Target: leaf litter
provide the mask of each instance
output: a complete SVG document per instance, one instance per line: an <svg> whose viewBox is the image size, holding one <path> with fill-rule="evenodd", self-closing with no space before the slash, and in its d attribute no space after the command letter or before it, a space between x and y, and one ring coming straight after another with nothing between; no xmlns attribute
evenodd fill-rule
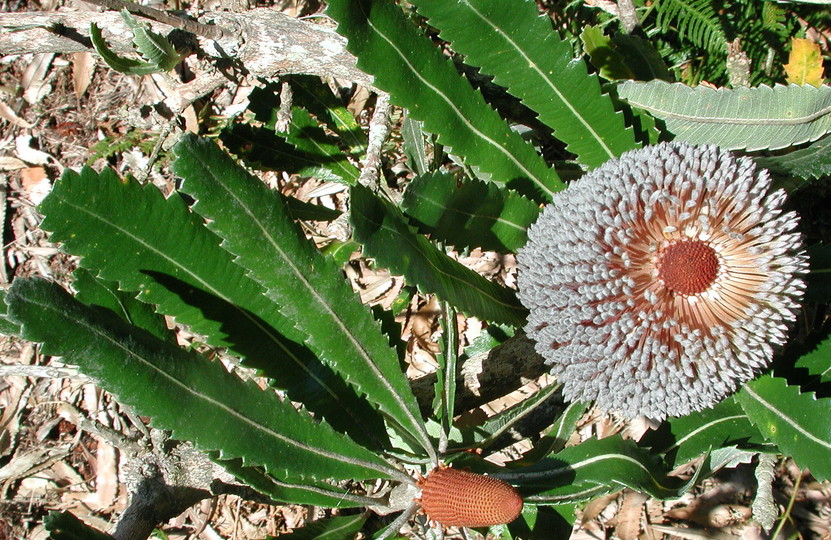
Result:
<svg viewBox="0 0 831 540"><path fill-rule="evenodd" d="M33 344L0 335L0 499L0 539L23 538L38 540L48 538L41 521L50 510L68 510L93 526L109 531L128 502L128 490L123 468L129 454L112 441L132 441L148 433L147 419L134 416L82 375L60 363L60 359L43 357ZM151 105L157 98L152 86L102 68L82 54L68 60L52 55L24 55L0 64L2 78L23 82L23 96L0 103L0 158L2 164L5 218L2 283L5 288L12 277L40 276L68 284L76 262L53 247L38 226L40 217L34 207L63 167L77 168L90 160L89 148L102 138L121 138L135 130L124 111ZM578 539L617 537L625 540L644 538L764 538L764 534L748 513L756 489L752 466L745 464L719 473L676 501L657 501L628 490L596 499L582 507L571 538ZM245 500L233 494L202 500L161 527L169 539L200 538L252 539L284 533L325 515L319 509L294 505L274 506ZM789 460L778 462L773 492L780 509L795 501L782 535L831 539L831 487L815 481ZM398 317L414 378L435 370L440 334L437 303L432 298L413 294ZM364 302L389 308L403 295L403 281L354 254L346 267L350 280ZM621 431L635 438L644 431L589 410L573 436L572 444L593 436L608 436ZM514 286L513 262L495 254L475 251L459 259L489 278ZM302 200L321 187L319 182L268 174L265 180ZM474 414L490 415L540 389L536 380L511 398L490 403ZM332 224L310 223L309 233L321 246L340 236ZM480 322L459 317L460 330L470 344L482 329ZM315 200L332 208L344 210L343 194L324 191ZM230 88L214 98L214 103L237 107L236 98L246 88ZM93 166L112 165L123 171L126 154L98 157ZM372 101L364 97L351 104L365 124ZM168 193L172 187L164 175L151 171L150 178ZM284 1L284 10L302 12L307 1ZM187 343L192 336L181 328L178 336Z"/></svg>

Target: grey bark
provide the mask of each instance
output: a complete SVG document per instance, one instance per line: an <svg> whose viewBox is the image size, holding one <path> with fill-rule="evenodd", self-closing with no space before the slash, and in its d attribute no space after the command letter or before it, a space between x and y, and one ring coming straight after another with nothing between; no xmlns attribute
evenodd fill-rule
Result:
<svg viewBox="0 0 831 540"><path fill-rule="evenodd" d="M199 38L199 46L210 59L229 61L239 70L235 75L217 68L215 64L205 66L193 64L193 57L188 58L197 77L190 82L176 85L165 103L173 112L180 112L197 99L228 83L234 76L263 77L267 78L287 74L308 74L336 78L371 87L373 78L356 68L356 60L345 48L346 40L324 25L298 20L272 9L262 8L241 13L211 12L201 17L200 22L221 27L223 36L216 40ZM112 49L121 54L133 51L131 33L117 12L48 12L0 13L0 56L34 53L69 53L93 50L89 38L90 24L94 22L103 29L105 38ZM166 36L175 29L170 25L149 21L154 31Z"/></svg>

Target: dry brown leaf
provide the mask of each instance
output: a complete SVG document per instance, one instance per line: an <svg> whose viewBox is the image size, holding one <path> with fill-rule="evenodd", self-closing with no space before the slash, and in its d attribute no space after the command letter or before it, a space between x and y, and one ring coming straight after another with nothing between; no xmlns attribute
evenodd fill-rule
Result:
<svg viewBox="0 0 831 540"><path fill-rule="evenodd" d="M595 499L586 504L586 505L581 518L581 523L585 524L593 520L603 512L603 511L617 500L620 494L618 493L613 493Z"/></svg>
<svg viewBox="0 0 831 540"><path fill-rule="evenodd" d="M80 99L84 95L92 80L92 76L94 72L96 61L94 56L89 52L78 52L71 55L72 69L72 75L73 87L76 97Z"/></svg>
<svg viewBox="0 0 831 540"><path fill-rule="evenodd" d="M0 101L0 117L8 121L14 125L25 129L29 129L33 127L33 125L17 115L13 109L3 101Z"/></svg>
<svg viewBox="0 0 831 540"><path fill-rule="evenodd" d="M638 538L641 530L641 517L643 513L643 507L648 497L643 493L627 490L623 495L618 512L615 519L616 523L615 532L622 540L634 540Z"/></svg>
<svg viewBox="0 0 831 540"><path fill-rule="evenodd" d="M31 386L25 377L9 377L3 381L3 387L0 391L0 408L3 412L0 416L0 456L6 456L15 450L16 440L20 427L21 415L27 399L31 392Z"/></svg>
<svg viewBox="0 0 831 540"><path fill-rule="evenodd" d="M38 53L33 56L31 61L27 66L21 79L21 86L24 90L23 97L29 104L34 104L42 100L51 90L51 85L48 84L46 78L55 57L55 53Z"/></svg>
<svg viewBox="0 0 831 540"><path fill-rule="evenodd" d="M119 483L117 466L118 462L118 457L117 450L111 445L101 440L97 440L96 465L96 491L84 499L86 503L90 504L93 508L109 508L115 504L118 494Z"/></svg>

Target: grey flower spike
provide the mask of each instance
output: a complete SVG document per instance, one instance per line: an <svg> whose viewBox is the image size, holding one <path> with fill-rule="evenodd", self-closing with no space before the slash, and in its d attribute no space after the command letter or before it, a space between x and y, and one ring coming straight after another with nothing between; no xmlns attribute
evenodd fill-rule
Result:
<svg viewBox="0 0 831 540"><path fill-rule="evenodd" d="M657 420L711 407L770 363L775 347L784 344L805 285L799 276L808 270L797 227L798 217L792 212L782 213L785 192L768 193L771 177L747 158L739 158L714 146L666 143L623 154L585 175L556 196L529 231L529 242L519 252L519 298L530 311L526 331L563 386L567 400L596 400L598 407L627 417L644 416Z"/></svg>

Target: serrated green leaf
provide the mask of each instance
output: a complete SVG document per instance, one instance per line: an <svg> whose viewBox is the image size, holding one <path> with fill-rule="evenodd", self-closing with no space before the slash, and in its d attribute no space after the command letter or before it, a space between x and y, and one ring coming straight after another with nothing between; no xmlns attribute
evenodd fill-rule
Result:
<svg viewBox="0 0 831 540"><path fill-rule="evenodd" d="M344 153L317 123L306 110L293 106L291 120L288 133L282 133L288 142L307 155L313 156L326 169L347 185L353 185L361 174L358 168L349 161Z"/></svg>
<svg viewBox="0 0 831 540"><path fill-rule="evenodd" d="M441 240L457 247L479 247L489 251L514 252L525 244L527 237L526 229L537 219L540 210L538 205L514 192L494 185L474 180L457 183L451 175L444 173L432 173L418 176L407 186L402 205L404 211L418 222L420 230L430 234L432 238Z"/></svg>
<svg viewBox="0 0 831 540"><path fill-rule="evenodd" d="M315 116L317 120L334 132L347 147L347 154L358 158L366 152L367 136L352 114L338 99L331 90L319 77L298 75L293 75L290 79L290 84L293 91L293 103L297 106L303 107Z"/></svg>
<svg viewBox="0 0 831 540"><path fill-rule="evenodd" d="M321 128L318 122L308 111L298 106L293 106L287 132L277 132L287 143L296 149L292 162L301 159L315 165L306 164L300 174L335 179L350 185L356 181L361 172L348 159L335 140ZM256 87L249 97L249 110L253 111L258 120L264 122L268 128L275 129L280 104L278 84L271 84L264 88ZM267 153L274 168L279 168L282 161ZM325 171L321 173L317 169Z"/></svg>
<svg viewBox="0 0 831 540"><path fill-rule="evenodd" d="M49 540L115 540L112 536L96 529L86 524L70 512L63 512L51 511L43 520L44 527L50 532Z"/></svg>
<svg viewBox="0 0 831 540"><path fill-rule="evenodd" d="M119 282L121 289L139 293L139 300L158 306L158 310L203 336L209 345L229 348L232 354L242 356L245 365L258 369L275 386L285 389L291 399L304 403L308 409L324 417L337 429L350 432L354 438L376 447L385 445L385 428L379 414L337 375L320 362L314 354L301 344L304 336L278 311L280 307L267 298L258 284L245 276L244 269L234 264L232 255L220 247L221 239L206 229L201 216L191 213L178 195L165 199L154 185L141 186L133 180L122 181L108 168L99 174L85 167L80 174L67 170L39 208L45 216L42 229L53 232L50 239L71 253L81 256L80 264L105 279Z"/></svg>
<svg viewBox="0 0 831 540"><path fill-rule="evenodd" d="M713 408L683 417L670 419L662 424L657 430L649 431L641 440L639 444L645 447L651 447L653 452L663 454L671 470L705 454L710 450L738 444L745 448L761 446L766 442L757 428L752 425L746 413L731 397L724 400Z"/></svg>
<svg viewBox="0 0 831 540"><path fill-rule="evenodd" d="M401 125L402 145L403 149L411 168L416 174L421 175L426 173L430 170L430 165L427 157L425 143L425 137L422 128L421 122L413 119L408 115L405 115Z"/></svg>
<svg viewBox="0 0 831 540"><path fill-rule="evenodd" d="M805 179L813 179L831 175L831 137L826 136L805 148L793 151L781 156L760 157L754 158L759 165L781 175L794 176Z"/></svg>
<svg viewBox="0 0 831 540"><path fill-rule="evenodd" d="M159 339L165 341L176 341L173 332L167 327L164 317L155 311L154 307L135 298L136 292L130 293L119 290L117 282L96 278L91 272L79 266L74 272L73 288L77 291L76 298L87 305L101 307L111 311L127 322L142 329L146 330Z"/></svg>
<svg viewBox="0 0 831 540"><path fill-rule="evenodd" d="M16 279L7 297L11 318L23 326L23 338L43 344L43 354L60 356L97 381L121 401L136 408L139 413L152 417L155 427L171 430L175 438L192 441L202 451L218 451L223 459L243 458L248 465L260 465L277 477L345 480L349 479L402 478L402 474L377 455L331 429L328 424L316 422L307 414L294 408L291 402L281 400L272 390L261 390L254 381L245 382L229 372L219 362L211 362L196 353L184 351L172 343L159 340L146 332L79 302L56 284L37 279Z"/></svg>
<svg viewBox="0 0 831 540"><path fill-rule="evenodd" d="M241 168L209 140L186 136L175 148L177 159L173 170L184 179L182 190L196 199L194 209L210 221L208 226L223 238L223 247L236 255L235 262L246 268L250 276L264 287L266 296L280 305L282 314L292 320L305 335L306 344L332 369L336 371L374 403L402 430L402 435L411 435L424 450L432 453L432 444L426 432L414 398L395 354L366 307L362 305L332 259L321 254L306 238L284 209L277 194Z"/></svg>
<svg viewBox="0 0 831 540"><path fill-rule="evenodd" d="M101 29L95 23L91 23L90 28L90 39L95 50L106 64L112 69L121 73L136 75L145 75L160 72L159 68L152 64L134 59L121 57L111 50L102 35Z"/></svg>
<svg viewBox="0 0 831 540"><path fill-rule="evenodd" d="M578 161L590 169L637 146L631 131L625 127L622 115L614 111L610 97L602 94L597 77L589 74L582 58L573 58L572 46L552 29L550 18L539 14L537 4L530 0L495 1L491 0L412 0L418 11L429 19L429 23L440 30L440 36L450 42L454 50L466 56L466 62L481 68L484 72L494 76L494 82L502 86L537 113L540 121L552 128L556 137L566 143L568 150L578 156Z"/></svg>
<svg viewBox="0 0 831 540"><path fill-rule="evenodd" d="M801 393L798 387L788 385L785 379L766 375L746 384L734 398L740 403L750 419L769 440L778 446L782 452L792 457L800 467L809 468L814 477L821 481L831 479L831 405L831 398L818 398L812 393Z"/></svg>
<svg viewBox="0 0 831 540"><path fill-rule="evenodd" d="M298 504L305 504L336 508L346 508L366 506L380 503L378 501L356 493L350 493L349 489L340 486L309 480L291 482L279 479L267 473L260 467L244 466L242 459L221 460L216 452L208 452L209 457L242 482L254 489L276 501Z"/></svg>
<svg viewBox="0 0 831 540"><path fill-rule="evenodd" d="M645 110L664 121L668 130L679 140L695 144L714 144L726 149L745 149L749 151L764 149L778 149L815 140L831 131L831 86L816 87L810 86L760 86L755 88L717 89L701 86L693 88L679 83L671 84L661 81L642 82L628 81L618 86L619 95L631 105Z"/></svg>
<svg viewBox="0 0 831 540"><path fill-rule="evenodd" d="M133 33L133 41L139 53L152 65L156 67L158 71L168 71L174 68L183 58L165 37L151 30L149 24L140 24L127 9L121 9L120 14L125 23Z"/></svg>
<svg viewBox="0 0 831 540"><path fill-rule="evenodd" d="M220 133L220 139L226 148L245 162L248 166L263 170L275 170L307 177L312 177L325 181L342 181L341 177L333 173L321 160L321 156L316 155L300 150L270 129L262 127L256 127L249 124L234 124Z"/></svg>
<svg viewBox="0 0 831 540"><path fill-rule="evenodd" d="M332 517L309 522L304 526L294 530L288 534L280 535L279 539L294 540L342 540L355 538L360 531L368 516L367 514L357 514L349 516Z"/></svg>
<svg viewBox="0 0 831 540"><path fill-rule="evenodd" d="M585 53L589 55L590 62L596 69L600 76L608 80L633 79L636 77L626 64L623 56L614 49L611 38L605 35L602 27L598 26L587 25L581 30L580 37Z"/></svg>
<svg viewBox="0 0 831 540"><path fill-rule="evenodd" d="M634 79L646 81L657 79L672 81L673 78L663 59L651 42L630 34L616 34L611 40L615 51L622 55L627 66L634 74Z"/></svg>
<svg viewBox="0 0 831 540"><path fill-rule="evenodd" d="M392 205L379 199L368 188L358 185L351 189L351 215L354 238L364 245L365 255L375 258L379 264L389 269L395 274L404 275L410 284L417 285L423 292L437 295L465 314L489 321L517 326L525 323L526 309L520 304L512 290L489 281L482 276L465 267L439 250L423 236L415 232L398 209Z"/></svg>
<svg viewBox="0 0 831 540"><path fill-rule="evenodd" d="M281 195L281 199L294 220L320 221L332 221L338 218L343 212L317 204L302 201L294 197Z"/></svg>
<svg viewBox="0 0 831 540"><path fill-rule="evenodd" d="M627 487L650 495L657 498L676 498L694 484L695 478L686 482L678 478L668 476L668 471L653 454L637 447L633 441L623 439L618 435L599 440L592 439L566 449L532 466L501 476L519 486L520 492L530 494L524 497L526 504L560 504L580 501Z"/></svg>
<svg viewBox="0 0 831 540"><path fill-rule="evenodd" d="M831 335L827 336L808 352L799 357L795 363L795 367L807 369L810 375L818 377L820 381L824 383L831 382Z"/></svg>
<svg viewBox="0 0 831 540"><path fill-rule="evenodd" d="M492 181L505 184L526 194L547 200L564 186L553 169L549 168L532 147L513 131L456 70L447 58L405 18L399 7L389 0L332 0L326 12L339 23L338 32L348 38L347 48L358 58L358 67L374 76L377 87L390 93L392 102L409 110L410 117L423 122L426 130L437 135L438 142L449 148L468 165L489 176Z"/></svg>

